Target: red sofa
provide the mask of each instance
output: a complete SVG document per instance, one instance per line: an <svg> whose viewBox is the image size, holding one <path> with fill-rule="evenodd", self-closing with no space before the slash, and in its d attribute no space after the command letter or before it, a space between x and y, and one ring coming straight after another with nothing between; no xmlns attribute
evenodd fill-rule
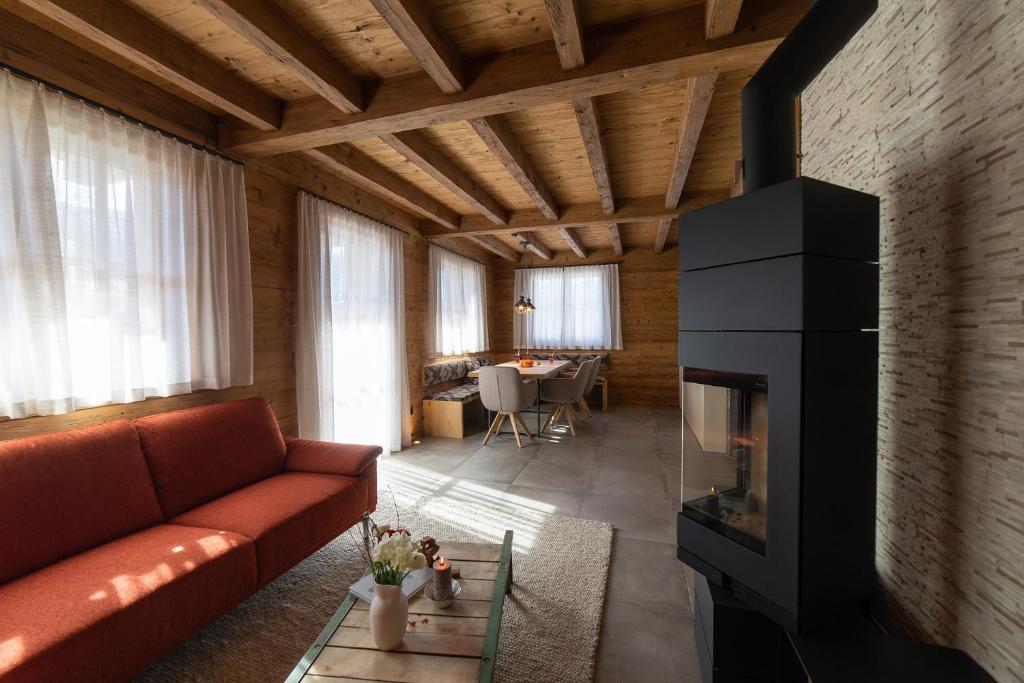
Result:
<svg viewBox="0 0 1024 683"><path fill-rule="evenodd" d="M135 674L356 523L376 506L376 458L381 448L283 438L271 408L261 399L248 399L25 439L0 443L0 679L3 683L55 681L119 681Z"/></svg>

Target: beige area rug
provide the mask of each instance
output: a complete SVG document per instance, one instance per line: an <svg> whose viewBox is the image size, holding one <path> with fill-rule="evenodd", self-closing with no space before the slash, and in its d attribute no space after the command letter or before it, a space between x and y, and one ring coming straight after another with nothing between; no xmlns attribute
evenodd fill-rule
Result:
<svg viewBox="0 0 1024 683"><path fill-rule="evenodd" d="M514 589L505 605L496 664L496 680L512 682L578 682L592 681L611 554L612 526L606 523L558 516L516 507L501 507L442 497L397 503L389 493L382 491L380 508L373 518L382 525L401 517L401 524L413 532L455 542L501 542L506 528L514 531ZM199 681L283 682L347 594L347 588L365 571L356 530L350 530L317 552L150 668L136 680L140 683Z"/></svg>

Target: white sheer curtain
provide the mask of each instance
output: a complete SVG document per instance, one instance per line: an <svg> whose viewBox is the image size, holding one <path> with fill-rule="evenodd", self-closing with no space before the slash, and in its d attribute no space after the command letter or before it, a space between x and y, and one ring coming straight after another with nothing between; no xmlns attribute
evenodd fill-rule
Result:
<svg viewBox="0 0 1024 683"><path fill-rule="evenodd" d="M429 250L429 306L428 317L432 328L429 335L429 355L433 357L481 352L488 349L486 306L486 268L478 262L432 244Z"/></svg>
<svg viewBox="0 0 1024 683"><path fill-rule="evenodd" d="M307 193L299 192L299 288L297 346L299 428L301 436L331 441L379 445L387 451L397 451L409 443L407 360L406 355L402 239L401 232Z"/></svg>
<svg viewBox="0 0 1024 683"><path fill-rule="evenodd" d="M531 298L537 310L528 314L514 314L514 345L518 348L585 349L622 349L619 290L618 265L604 265L516 270L513 303L522 293Z"/></svg>
<svg viewBox="0 0 1024 683"><path fill-rule="evenodd" d="M0 73L0 416L13 418L63 413L82 408L252 383L252 308L246 206L242 167L4 71Z"/></svg>

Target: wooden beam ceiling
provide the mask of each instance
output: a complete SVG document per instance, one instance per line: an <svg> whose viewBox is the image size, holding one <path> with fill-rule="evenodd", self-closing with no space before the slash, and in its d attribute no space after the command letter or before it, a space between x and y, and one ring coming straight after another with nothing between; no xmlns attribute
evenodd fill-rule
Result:
<svg viewBox="0 0 1024 683"><path fill-rule="evenodd" d="M587 65L573 71L563 71L553 44L543 43L498 53L465 64L467 76L465 92L453 95L442 94L426 73L386 78L377 85L364 113L344 115L318 97L289 102L279 131L252 131L229 123L221 126L221 147L227 152L240 155L264 155L312 148L386 134L510 112L535 106L644 88L693 76L758 67L802 16L807 6L806 0L754 3L742 16L737 32L709 44L704 39L704 7L694 6L593 31L587 37L589 50L594 56Z"/></svg>
<svg viewBox="0 0 1024 683"><path fill-rule="evenodd" d="M519 253L514 250L496 237L489 235L481 234L483 235L474 235L470 237L471 240L484 248L500 257L510 261L518 263L520 258Z"/></svg>
<svg viewBox="0 0 1024 683"><path fill-rule="evenodd" d="M679 201L697 146L714 91L716 75L687 78L686 102L680 121L675 153L668 187L665 198L666 207L674 207Z"/></svg>
<svg viewBox="0 0 1024 683"><path fill-rule="evenodd" d="M596 101L592 98L572 100L572 106L577 119L599 198L605 214L612 215L615 211L615 203L611 185L611 181L606 151L597 110Z"/></svg>
<svg viewBox="0 0 1024 683"><path fill-rule="evenodd" d="M364 185L377 194L399 205L403 206L448 228L455 229L459 227L461 217L454 211L356 149L348 145L338 145L308 151L303 153L320 165L333 171L345 179Z"/></svg>
<svg viewBox="0 0 1024 683"><path fill-rule="evenodd" d="M408 49L429 76L444 93L451 94L463 92L463 71L461 57L449 41L435 26L431 19L427 5L420 0L369 0L373 6Z"/></svg>
<svg viewBox="0 0 1024 683"><path fill-rule="evenodd" d="M585 57L582 25L579 14L579 0L545 0L545 6L560 63L563 69L568 71L583 67L585 63Z"/></svg>
<svg viewBox="0 0 1024 683"><path fill-rule="evenodd" d="M471 119L469 123L496 158L517 183L530 197L545 216L553 220L557 219L559 210L552 193L535 168L505 122L498 115L476 119Z"/></svg>
<svg viewBox="0 0 1024 683"><path fill-rule="evenodd" d="M705 7L705 36L708 41L715 40L732 34L735 29L743 0L706 0Z"/></svg>
<svg viewBox="0 0 1024 683"><path fill-rule="evenodd" d="M655 239L654 250L655 254L660 254L664 249L670 227L673 219L669 218L664 218L659 221L659 223Z"/></svg>
<svg viewBox="0 0 1024 683"><path fill-rule="evenodd" d="M624 254L618 224L610 224L608 227L609 232L612 242L613 251L617 256L621 256Z"/></svg>
<svg viewBox="0 0 1024 683"><path fill-rule="evenodd" d="M523 247L545 260L551 260L553 254L552 250L545 245L536 235L531 232L525 232L521 233L514 233L513 236L521 242Z"/></svg>
<svg viewBox="0 0 1024 683"><path fill-rule="evenodd" d="M474 207L490 220L500 225L505 224L508 219L508 211L483 188L474 181L453 161L431 143L420 131L408 131L381 136L382 140L440 183L447 189Z"/></svg>
<svg viewBox="0 0 1024 683"><path fill-rule="evenodd" d="M569 248L580 258L586 258L587 254L586 250L583 246L574 228L564 227L558 229L559 233L566 243Z"/></svg>
<svg viewBox="0 0 1024 683"><path fill-rule="evenodd" d="M727 199L728 190L692 193L684 196L679 206L675 208L664 208L664 197L625 198L620 201L615 214L608 216L599 203L591 203L563 206L558 220L548 219L537 209L509 211L507 225L497 226L483 216L477 215L463 216L458 230L452 231L439 226L424 225L422 231L424 236L431 239L461 235L505 234L566 227L582 227L607 226L610 222L623 223L655 222L665 218L674 218L685 212Z"/></svg>
<svg viewBox="0 0 1024 683"><path fill-rule="evenodd" d="M105 48L163 78L193 95L259 129L255 132L275 130L281 123L282 103L234 75L213 60L206 57L154 22L118 0L22 0L26 5Z"/></svg>
<svg viewBox="0 0 1024 683"><path fill-rule="evenodd" d="M362 111L363 101L362 83L354 76L318 41L301 27L272 0L198 0L199 4L209 10L216 18L295 74L314 91L340 110L347 113Z"/></svg>

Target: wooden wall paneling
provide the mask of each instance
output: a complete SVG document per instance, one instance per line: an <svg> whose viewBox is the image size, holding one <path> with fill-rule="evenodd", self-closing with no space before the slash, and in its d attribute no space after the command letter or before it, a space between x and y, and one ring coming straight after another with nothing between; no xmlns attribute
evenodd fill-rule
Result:
<svg viewBox="0 0 1024 683"><path fill-rule="evenodd" d="M216 118L198 107L144 80L122 71L115 66L7 11L0 10L0 62L96 102L200 144L211 146L216 144Z"/></svg>
<svg viewBox="0 0 1024 683"><path fill-rule="evenodd" d="M697 75L757 67L789 31L806 9L804 0L790 0L785 2L758 4L755 11L745 12L736 33L707 45L703 38L704 22L702 8L692 7L657 17L641 19L588 33L588 44L599 57L583 68L569 72L561 71L554 45L540 44L496 54L465 66L470 74L465 92L454 95L442 94L426 74L395 77L379 83L365 113L346 117L319 98L288 102L280 131L251 131L229 123L222 126L221 137L223 148L239 155L265 155L310 148L497 114L572 99L580 100L674 81Z"/></svg>
<svg viewBox="0 0 1024 683"><path fill-rule="evenodd" d="M123 57L145 68L205 101L263 131L275 130L281 122L282 103L245 82L148 18L118 0L97 3L90 0L24 0L26 5Z"/></svg>
<svg viewBox="0 0 1024 683"><path fill-rule="evenodd" d="M214 16L295 74L314 91L343 112L354 113L363 110L363 84L272 0L197 0L200 4L210 11Z"/></svg>
<svg viewBox="0 0 1024 683"><path fill-rule="evenodd" d="M1024 394L1024 162L1024 70L1024 15L1018 2L938 3L912 0L879 3L879 11L802 95L803 173L881 197L877 534L876 565L884 601L896 626L916 637L965 650L1000 683L1019 683L1024 669Z"/></svg>

